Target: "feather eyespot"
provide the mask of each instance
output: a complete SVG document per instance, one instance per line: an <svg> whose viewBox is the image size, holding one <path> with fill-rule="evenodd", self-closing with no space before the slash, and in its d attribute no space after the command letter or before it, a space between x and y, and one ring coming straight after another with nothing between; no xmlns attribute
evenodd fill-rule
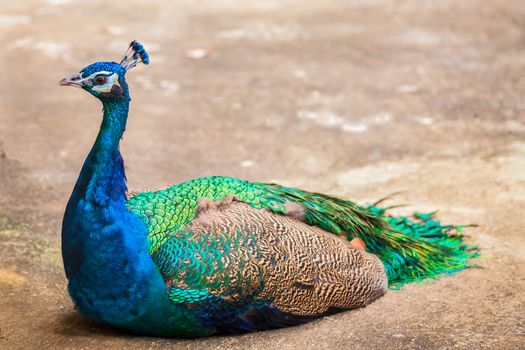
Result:
<svg viewBox="0 0 525 350"><path fill-rule="evenodd" d="M106 83L108 79L107 76L103 76L99 75L100 76L97 76L93 79L94 81L97 85L101 85Z"/></svg>

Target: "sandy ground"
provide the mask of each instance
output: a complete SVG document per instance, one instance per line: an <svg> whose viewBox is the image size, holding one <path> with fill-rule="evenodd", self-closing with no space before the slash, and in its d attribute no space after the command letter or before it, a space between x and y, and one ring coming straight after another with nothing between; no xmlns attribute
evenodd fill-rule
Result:
<svg viewBox="0 0 525 350"><path fill-rule="evenodd" d="M387 0L319 1L177 1L92 1L50 0L0 3L0 299L0 349L97 349L101 348L244 349L525 349L525 121L525 2L518 0L465 1ZM368 307L321 319L300 327L237 336L187 340L134 337L88 321L75 312L67 294L60 253L60 225L64 207L82 163L96 135L100 120L99 102L80 90L55 87L58 80L97 60L119 60L131 39L140 39L151 52L151 66L138 67L127 77L132 89L132 109L123 147L130 189L163 187L195 177L214 174L269 181L347 196L366 203L396 191L404 191L390 202L409 204L397 212L439 209L442 221L480 225L467 230L467 240L483 248L478 269L470 269L455 276L394 290Z"/></svg>

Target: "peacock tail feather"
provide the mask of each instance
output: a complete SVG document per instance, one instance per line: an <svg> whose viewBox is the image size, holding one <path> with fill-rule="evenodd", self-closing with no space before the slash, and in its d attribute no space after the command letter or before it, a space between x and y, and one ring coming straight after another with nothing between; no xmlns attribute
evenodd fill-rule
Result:
<svg viewBox="0 0 525 350"><path fill-rule="evenodd" d="M477 249L463 242L461 226L444 225L433 219L433 214L416 214L410 218L402 216L396 217L388 215L385 209L377 206L360 206L351 201L333 196L280 186L275 184L257 183L226 177L215 176L196 179L159 191L139 193L127 200L128 209L142 218L146 222L149 234L149 250L152 255L196 216L199 198L205 198L216 202L228 196L234 196L239 200L245 202L258 209L265 208L280 214L286 214L286 203L293 202L302 205L305 209L304 218L307 223L337 235L343 235L349 240L358 237L364 240L368 251L378 256L386 268L390 288L398 288L405 284L439 276L443 274L452 274L469 266L469 260L477 255Z"/></svg>

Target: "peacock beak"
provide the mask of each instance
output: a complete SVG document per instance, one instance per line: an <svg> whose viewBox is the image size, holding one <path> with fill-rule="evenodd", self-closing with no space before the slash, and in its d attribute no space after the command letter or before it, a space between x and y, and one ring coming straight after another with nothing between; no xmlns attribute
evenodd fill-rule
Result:
<svg viewBox="0 0 525 350"><path fill-rule="evenodd" d="M58 84L58 85L63 86L68 86L83 87L83 79L81 74L79 73L77 73L69 77L67 77L61 80Z"/></svg>

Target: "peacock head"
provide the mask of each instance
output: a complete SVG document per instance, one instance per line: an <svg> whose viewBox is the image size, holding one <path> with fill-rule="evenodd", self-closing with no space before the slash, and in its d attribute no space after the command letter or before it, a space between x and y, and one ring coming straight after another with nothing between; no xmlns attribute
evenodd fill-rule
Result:
<svg viewBox="0 0 525 350"><path fill-rule="evenodd" d="M78 73L63 79L58 84L62 86L72 86L81 88L87 91L102 101L108 101L125 99L129 99L129 93L127 84L125 80L125 75L128 70L134 67L141 62L145 64L149 64L149 57L142 45L136 41L132 41L124 57L120 63L112 62L100 62L94 63L84 68Z"/></svg>

